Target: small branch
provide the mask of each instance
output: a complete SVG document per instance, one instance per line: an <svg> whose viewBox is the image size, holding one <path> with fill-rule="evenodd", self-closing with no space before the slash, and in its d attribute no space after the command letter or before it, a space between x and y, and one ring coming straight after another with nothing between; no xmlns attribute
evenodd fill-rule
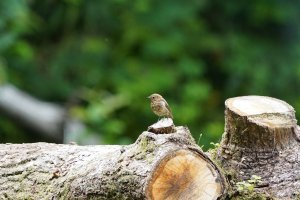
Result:
<svg viewBox="0 0 300 200"><path fill-rule="evenodd" d="M63 136L63 123L65 116L65 110L61 107L55 104L47 102L42 102L31 96L23 92L12 85L7 84L0 87L0 109L8 115L15 119L19 121L24 125L38 132L41 132L47 136L47 137L55 139L55 141L61 141Z"/></svg>
<svg viewBox="0 0 300 200"><path fill-rule="evenodd" d="M101 140L99 134L89 134L82 138L82 133L86 132L86 128L85 124L78 120L68 116L67 112L68 112L65 108L56 104L42 101L24 92L12 85L7 84L0 86L0 110L7 116L14 119L15 123L19 123L28 129L35 131L35 133L40 134L42 137L58 143L68 143L72 141L77 141L82 144L94 144L95 142L99 143Z"/></svg>
<svg viewBox="0 0 300 200"><path fill-rule="evenodd" d="M170 118L164 118L160 120L156 123L150 126L149 126L147 131L158 134L167 134L175 132L175 126L172 119Z"/></svg>

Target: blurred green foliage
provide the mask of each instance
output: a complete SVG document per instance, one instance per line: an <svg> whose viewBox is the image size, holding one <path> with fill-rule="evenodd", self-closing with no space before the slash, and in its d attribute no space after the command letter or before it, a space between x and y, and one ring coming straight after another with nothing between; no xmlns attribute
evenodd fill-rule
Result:
<svg viewBox="0 0 300 200"><path fill-rule="evenodd" d="M85 102L71 109L70 113L86 122L91 131L99 132L107 143L129 143L135 140L138 135L158 118L151 113L146 97L153 92L161 93L168 101L173 111L176 125L187 125L197 140L200 134L203 133L200 144L207 148L210 142L218 142L224 126L223 112L225 99L234 96L255 94L273 96L287 101L300 111L300 50L299 1L267 0L240 1L202 0L179 1L137 0L132 1L122 0L103 0L99 1L85 0L1 0L0 5L0 84L7 81L44 100L65 103L75 96ZM1 133L11 133L11 126L0 124Z"/></svg>

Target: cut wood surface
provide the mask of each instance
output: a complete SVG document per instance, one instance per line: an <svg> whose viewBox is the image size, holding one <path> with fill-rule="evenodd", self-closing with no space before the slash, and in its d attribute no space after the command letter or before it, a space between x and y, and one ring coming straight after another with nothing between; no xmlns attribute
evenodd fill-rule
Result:
<svg viewBox="0 0 300 200"><path fill-rule="evenodd" d="M233 146L239 146L245 148L249 148L257 150L278 150L283 149L289 146L289 143L294 142L294 130L297 126L297 122L295 118L295 111L291 106L283 101L269 97L251 96L243 96L245 97L240 97L228 99L225 103L226 107L226 112L225 116L226 124L226 135L227 143Z"/></svg>
<svg viewBox="0 0 300 200"><path fill-rule="evenodd" d="M281 199L291 199L296 198L300 190L300 181L299 177L300 171L300 160L299 130L295 116L295 112L292 106L283 101L274 98L261 96L245 96L228 99L225 103L225 132L223 136L219 150L219 158L223 167L231 179L232 185L238 181L250 179L251 175L256 175L262 177L262 184L255 190L270 197Z"/></svg>
<svg viewBox="0 0 300 200"><path fill-rule="evenodd" d="M155 123L152 125L148 127L148 131L151 132L158 134L167 134L172 133L176 131L175 126L173 122L172 118L164 118L160 120L156 123Z"/></svg>
<svg viewBox="0 0 300 200"><path fill-rule="evenodd" d="M24 144L0 144L0 199L119 199L139 199L172 200L179 199L202 200L216 199L226 194L226 183L218 168L197 146L187 128L183 127L176 127L175 132L170 134L157 134L150 132L143 132L134 144L124 146L114 145L84 146L42 143Z"/></svg>

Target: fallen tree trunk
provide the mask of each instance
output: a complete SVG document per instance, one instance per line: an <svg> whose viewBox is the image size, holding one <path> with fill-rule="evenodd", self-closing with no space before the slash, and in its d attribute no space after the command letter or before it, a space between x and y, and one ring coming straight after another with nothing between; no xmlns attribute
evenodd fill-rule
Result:
<svg viewBox="0 0 300 200"><path fill-rule="evenodd" d="M205 200L221 198L226 194L226 181L215 164L197 146L187 128L183 127L176 127L175 132L167 134L157 134L150 132L143 132L134 144L126 146L110 145L88 146L64 145L44 143L24 144L0 144L0 198L9 199L117 199L149 199L162 200L167 199L171 200L184 199L201 199Z"/></svg>
<svg viewBox="0 0 300 200"><path fill-rule="evenodd" d="M299 198L300 184L299 173L300 175L300 151L299 138L300 130L296 122L294 109L288 104L283 101L269 97L255 96L246 96L228 99L225 103L225 131L218 152L217 158L220 162L232 187L235 187L237 182L249 180L253 174L262 178L261 182L256 185L255 192L264 196L270 199L295 199Z"/></svg>

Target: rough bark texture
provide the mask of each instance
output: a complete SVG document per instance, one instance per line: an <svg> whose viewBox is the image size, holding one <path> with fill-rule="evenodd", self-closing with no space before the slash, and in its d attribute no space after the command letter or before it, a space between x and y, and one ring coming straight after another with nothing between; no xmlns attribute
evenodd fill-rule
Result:
<svg viewBox="0 0 300 200"><path fill-rule="evenodd" d="M250 179L251 175L256 175L262 177L262 181L257 187L256 191L271 198L286 199L294 199L299 195L300 187L300 149L299 140L300 130L296 123L295 112L291 106L280 100L268 97L254 96L246 96L228 99L225 104L226 108L225 113L225 132L222 139L220 148L218 150L218 157L224 170L231 182L232 186L238 181Z"/></svg>
<svg viewBox="0 0 300 200"><path fill-rule="evenodd" d="M187 128L181 127L176 127L176 132L172 134L156 134L149 132L143 132L134 144L126 146L109 145L95 146L62 145L45 143L23 144L0 144L0 198L7 199L125 199L175 199L184 193L188 199L193 199L191 195L194 195L196 190L202 191L208 198L204 199L217 199L226 193L226 186L224 177L221 175L219 170L201 150L196 145ZM194 183L192 179L181 176L186 170L181 171L176 169L193 169L197 172L189 171L189 174L196 174L198 180ZM157 189L162 192L166 192L164 196L155 196ZM199 187L200 179L211 181ZM167 181L169 185L165 190L165 185L159 180ZM183 168L179 166L189 166L189 162L193 163L193 167ZM203 167L210 170L204 170L206 174L199 174ZM175 166L173 169L166 166ZM170 176L172 181L168 182ZM205 191L206 187L211 189ZM199 160L199 163L192 161ZM215 187L210 187L211 183ZM191 188L192 193L189 192Z"/></svg>

